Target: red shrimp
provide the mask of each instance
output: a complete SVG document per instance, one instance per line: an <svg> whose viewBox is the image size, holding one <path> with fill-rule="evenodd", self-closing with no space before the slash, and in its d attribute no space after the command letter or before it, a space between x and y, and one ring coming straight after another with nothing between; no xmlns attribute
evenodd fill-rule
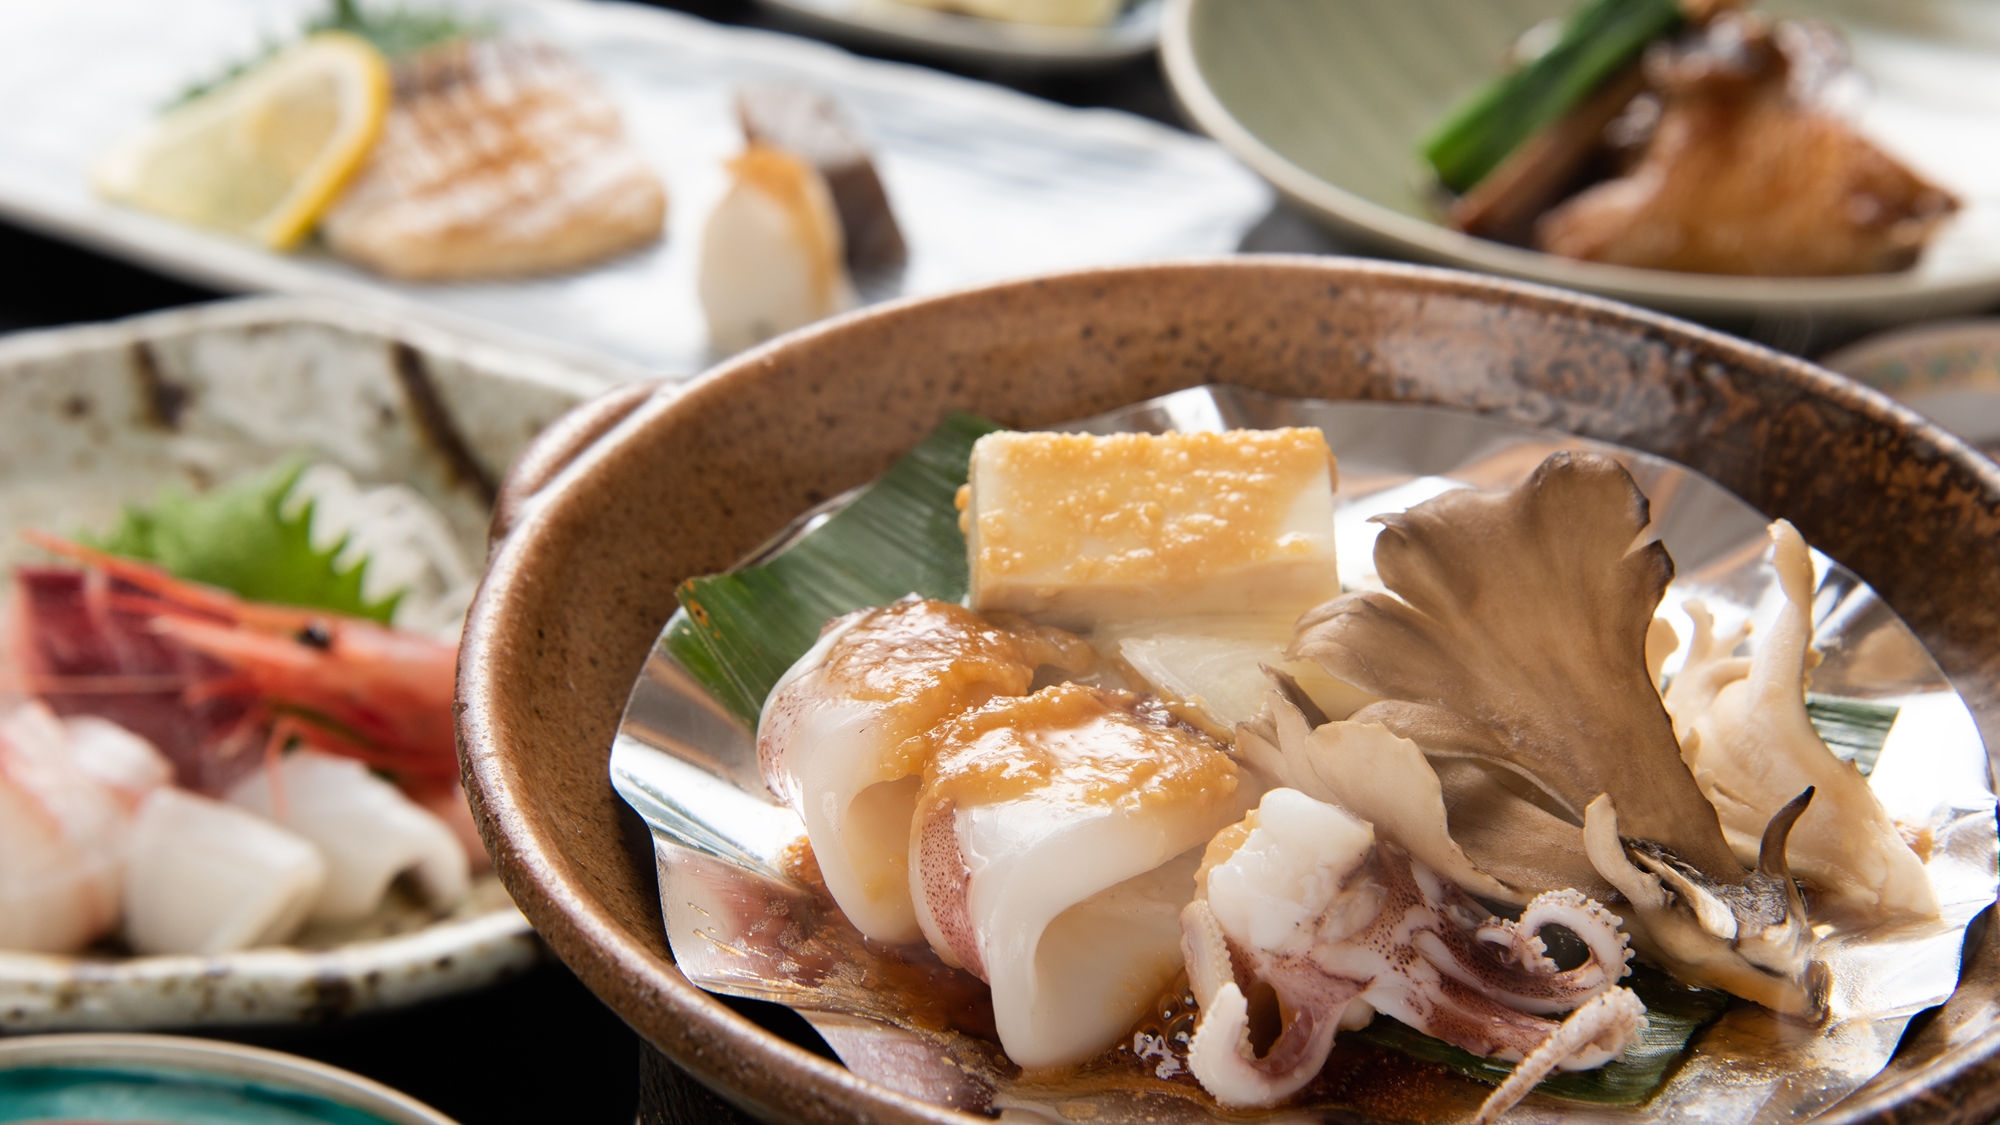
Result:
<svg viewBox="0 0 2000 1125"><path fill-rule="evenodd" d="M192 752L203 758L232 758L260 743L268 759L295 738L324 751L353 757L394 775L414 795L428 799L453 788L457 770L453 716L456 647L447 642L335 613L248 601L225 591L176 578L158 567L116 556L48 534L30 531L26 538L113 581L83 584L87 613L94 623L129 614L170 652L180 705L191 710L222 704L228 720L209 724ZM45 656L32 661L25 686L53 697L112 692L128 666L113 655L109 676L32 670L53 663ZM107 633L99 647L119 651L119 637ZM63 710L93 709L74 701ZM157 658L145 671L159 671Z"/></svg>

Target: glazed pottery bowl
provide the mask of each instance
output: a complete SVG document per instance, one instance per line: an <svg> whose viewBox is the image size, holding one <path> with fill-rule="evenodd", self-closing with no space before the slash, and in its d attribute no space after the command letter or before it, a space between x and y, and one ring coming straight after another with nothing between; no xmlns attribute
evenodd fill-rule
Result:
<svg viewBox="0 0 2000 1125"><path fill-rule="evenodd" d="M502 488L487 578L469 619L460 667L461 742L476 811L503 880L553 949L658 1050L736 1104L772 1121L973 1121L881 1089L761 1028L688 982L674 967L663 932L652 857L608 781L607 758L627 695L686 577L727 568L805 510L877 475L952 410L971 410L1017 428L1054 424L1203 383L1228 383L1282 396L1426 403L1557 429L1656 453L1704 472L1862 574L1923 640L1971 706L1991 747L2000 723L2000 467L1885 397L1797 360L1647 312L1535 286L1431 269L1327 259L1248 258L1067 274L882 307L780 339L681 387L628 386L584 406L537 439ZM1977 927L1954 1000L1909 1035L1888 1070L1833 1113L1832 1120L1988 1121L2000 1106L2000 947Z"/></svg>

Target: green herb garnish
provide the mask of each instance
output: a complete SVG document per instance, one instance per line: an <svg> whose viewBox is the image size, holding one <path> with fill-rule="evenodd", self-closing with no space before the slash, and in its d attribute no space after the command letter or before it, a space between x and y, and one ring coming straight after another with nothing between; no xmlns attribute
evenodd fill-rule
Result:
<svg viewBox="0 0 2000 1125"><path fill-rule="evenodd" d="M1435 170L1442 185L1463 194L1496 167L1526 139L1550 125L1641 52L1648 42L1678 27L1685 18L1678 0L1592 0L1568 18L1556 43L1538 57L1486 84L1459 105L1421 145L1421 152Z"/></svg>
<svg viewBox="0 0 2000 1125"><path fill-rule="evenodd" d="M332 0L331 9L305 23L297 38L328 31L348 32L367 40L392 61L438 43L458 38L492 35L495 27L488 21L468 20L446 10L414 11L404 7L366 11L354 0ZM189 102L221 87L261 65L287 46L286 41L267 41L255 56L229 64L222 72L206 80L189 85L169 103L167 109Z"/></svg>
<svg viewBox="0 0 2000 1125"><path fill-rule="evenodd" d="M677 592L684 610L669 623L662 644L705 689L746 724L755 725L764 700L780 676L811 647L827 620L856 609L884 605L910 593L950 601L962 599L968 587L966 548L954 504L955 491L966 482L972 444L1001 426L962 412L951 416L852 503L766 564L686 581Z"/></svg>
<svg viewBox="0 0 2000 1125"><path fill-rule="evenodd" d="M79 540L106 552L159 565L180 579L216 586L255 601L321 609L389 623L403 592L370 603L361 592L366 562L343 570L336 563L346 539L321 552L310 543L312 502L288 517L287 501L306 465L295 458L256 478L195 495L170 488L161 493L150 508L127 504L117 528L103 537L80 535Z"/></svg>

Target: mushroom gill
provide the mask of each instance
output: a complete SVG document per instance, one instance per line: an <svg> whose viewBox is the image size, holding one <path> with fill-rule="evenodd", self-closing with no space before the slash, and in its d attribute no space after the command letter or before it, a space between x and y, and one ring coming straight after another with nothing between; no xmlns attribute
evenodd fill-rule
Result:
<svg viewBox="0 0 2000 1125"><path fill-rule="evenodd" d="M1303 617L1290 657L1312 660L1338 679L1381 698L1350 717L1415 743L1435 769L1447 801L1494 801L1539 824L1537 841L1556 841L1630 900L1635 946L1686 980L1721 987L1779 1010L1810 1013L1820 1006L1807 964L1812 937L1785 865L1782 829L1757 871L1746 870L1731 850L1715 810L1689 772L1649 667L1647 637L1674 565L1662 543L1639 540L1650 519L1648 501L1621 465L1600 455L1558 451L1510 491L1453 491L1389 517L1374 549L1377 571L1389 591L1344 594ZM1507 856L1507 835L1453 833L1477 868L1511 883L1527 870ZM1526 894L1559 888L1516 885Z"/></svg>

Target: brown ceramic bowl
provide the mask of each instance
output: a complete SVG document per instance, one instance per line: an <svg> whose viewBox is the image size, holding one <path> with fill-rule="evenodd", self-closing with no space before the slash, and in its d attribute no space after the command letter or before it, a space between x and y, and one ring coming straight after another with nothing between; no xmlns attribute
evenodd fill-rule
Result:
<svg viewBox="0 0 2000 1125"><path fill-rule="evenodd" d="M973 1121L884 1090L760 1028L692 985L675 969L663 932L649 848L627 836L607 771L608 752L629 690L686 577L727 567L808 507L877 475L952 409L972 410L1021 428L1056 423L1205 382L1232 383L1286 396L1407 401L1451 406L1633 446L1702 470L1864 576L1924 641L1970 704L1991 747L2000 721L2000 467L1885 397L1800 361L1651 313L1550 289L1439 270L1333 259L1251 258L1076 273L882 307L810 329L739 357L686 387L631 386L577 410L524 455L503 490L487 579L467 623L460 675L464 768L489 849L516 900L557 953L652 1045L735 1104L771 1121ZM2000 937L1976 923L1960 990L1936 1017L1915 1026L1887 1070L1828 1117L1837 1121L1990 1122L2000 1110Z"/></svg>

